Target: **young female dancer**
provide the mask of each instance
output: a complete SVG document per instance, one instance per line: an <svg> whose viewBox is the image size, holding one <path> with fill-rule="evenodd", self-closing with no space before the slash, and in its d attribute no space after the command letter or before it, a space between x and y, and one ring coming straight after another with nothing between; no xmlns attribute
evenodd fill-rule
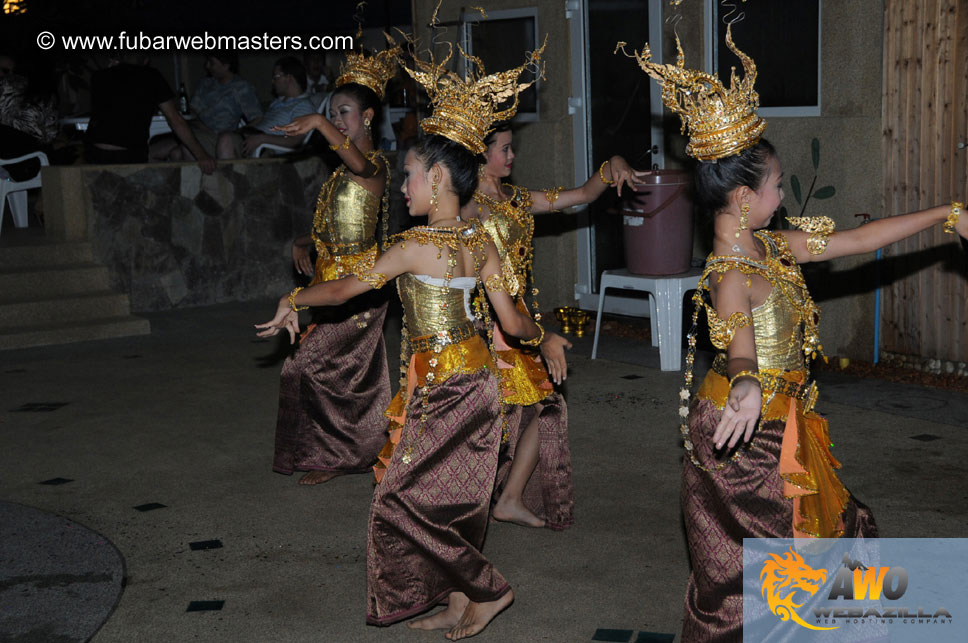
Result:
<svg viewBox="0 0 968 643"><path fill-rule="evenodd" d="M318 311L317 322L307 330L296 351L283 365L273 469L289 475L295 470L306 471L299 484L315 485L342 474L368 472L383 444L385 422L382 413L391 398L383 330L388 301L379 293L371 293L340 308ZM297 239L293 245L293 263L300 273L313 276L312 285L370 269L379 255L376 235L381 209L386 236L389 169L384 155L374 148L372 134L386 83L395 73L397 46L371 57L355 53L348 55L330 103L328 119L319 114L303 116L278 129L288 135L302 135L316 128L339 155L342 162L320 190L311 235ZM317 251L315 268L310 259L310 246Z"/></svg>
<svg viewBox="0 0 968 643"><path fill-rule="evenodd" d="M574 493L567 428L567 409L564 398L554 390L549 378L559 385L568 375L564 350L572 345L557 333L547 333L539 351L505 338L499 327L495 325L494 332L509 430L499 466L493 518L526 526L563 530L573 523ZM525 299L529 289L535 295L532 270L534 214L590 203L612 185L620 192L624 184L634 189L638 177L647 173L634 172L621 157L616 156L603 163L601 171L579 187L567 190L560 188L532 192L525 188L501 182L511 174L514 158L510 122L497 123L484 142L488 146L479 172L480 182L473 201L463 208L462 217L481 219L497 246L506 274L513 275L514 294L519 311L529 313ZM536 310L534 317L540 320L540 312Z"/></svg>
<svg viewBox="0 0 968 643"><path fill-rule="evenodd" d="M765 231L783 198L782 169L775 148L760 136L766 123L756 115L755 64L735 47L728 29L725 43L743 62L746 77L727 90L709 77L683 68L681 49L679 66L651 64L647 53L636 56L642 69L662 82L667 106L681 114L691 130L687 152L699 161L695 171L695 190L700 208L715 218L713 248L699 286L694 322L702 308L707 314L712 344L721 351L690 402L695 331L693 326L680 411L685 450L681 499L692 566L688 587L682 637L684 641L739 641L743 630L742 573L743 537L877 537L877 527L869 510L852 496L833 471L841 466L831 453L827 421L813 411L818 390L810 378L808 361L821 352L818 329L820 311L808 292L798 264L870 252L938 224L968 238L968 221L960 217L960 202L906 215L883 218L861 228L834 233L833 221L823 217L790 220L802 230Z"/></svg>
<svg viewBox="0 0 968 643"><path fill-rule="evenodd" d="M414 629L447 629L446 637L454 641L477 634L514 599L509 584L481 553L497 466L503 422L494 354L480 334L476 308L484 318L485 328L490 328L487 304L471 297L475 288L484 291L504 330L528 344L539 345L545 332L531 317L518 311L502 271L498 252L480 223L460 221L460 206L470 200L477 183L477 158L497 103L522 86L516 80L525 67L486 77L481 83L457 80L438 93L441 67L433 66L434 73L409 72L429 90L435 113L421 124L428 136L407 153L402 189L411 216L428 215L428 225L407 230L372 266L349 277L296 290L280 300L274 319L260 327L264 337L287 329L293 341L298 330L297 306L335 305L379 287L395 276L405 313L405 337L410 353L401 440L372 499L367 546L367 623L386 626L448 602L444 610L411 622Z"/></svg>

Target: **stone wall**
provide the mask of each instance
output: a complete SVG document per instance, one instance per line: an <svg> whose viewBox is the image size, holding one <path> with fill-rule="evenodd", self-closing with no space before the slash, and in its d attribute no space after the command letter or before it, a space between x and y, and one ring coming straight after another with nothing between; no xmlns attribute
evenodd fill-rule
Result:
<svg viewBox="0 0 968 643"><path fill-rule="evenodd" d="M277 296L296 285L290 250L293 238L308 233L319 188L330 172L318 157L304 158L222 162L213 175L203 175L195 164L175 164L52 167L44 170L43 182L49 234L61 240L91 240L97 260L109 267L115 289L130 294L132 310L144 312Z"/></svg>

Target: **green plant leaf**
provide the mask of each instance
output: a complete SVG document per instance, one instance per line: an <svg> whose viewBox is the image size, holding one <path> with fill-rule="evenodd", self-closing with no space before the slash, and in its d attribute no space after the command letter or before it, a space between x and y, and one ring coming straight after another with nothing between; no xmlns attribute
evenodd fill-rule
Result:
<svg viewBox="0 0 968 643"><path fill-rule="evenodd" d="M796 175L792 175L790 180L791 182L791 187L794 197L798 204L802 204L802 195L800 181Z"/></svg>
<svg viewBox="0 0 968 643"><path fill-rule="evenodd" d="M818 199L826 199L834 196L836 192L835 188L832 186L826 186L819 189L813 194L813 198Z"/></svg>
<svg viewBox="0 0 968 643"><path fill-rule="evenodd" d="M811 143L812 159L814 169L817 170L819 166L820 158L820 143L817 138L813 138Z"/></svg>

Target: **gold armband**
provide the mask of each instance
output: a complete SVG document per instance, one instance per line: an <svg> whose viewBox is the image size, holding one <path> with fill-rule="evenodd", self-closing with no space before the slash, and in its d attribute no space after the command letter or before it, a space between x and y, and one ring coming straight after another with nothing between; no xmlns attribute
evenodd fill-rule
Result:
<svg viewBox="0 0 968 643"><path fill-rule="evenodd" d="M731 378L729 382L729 386L730 390L732 389L736 380L742 377L751 377L757 380L758 384L760 381L760 377L759 373L747 370L743 370L738 373Z"/></svg>
<svg viewBox="0 0 968 643"><path fill-rule="evenodd" d="M510 294L510 293L503 275L499 273L493 273L486 278L484 283L486 290L494 292L504 292Z"/></svg>
<svg viewBox="0 0 968 643"><path fill-rule="evenodd" d="M807 249L813 255L821 255L826 249L830 236L834 235L835 227L833 220L828 217L822 216L817 217L788 217L788 221L794 226L802 231L810 233L806 242Z"/></svg>
<svg viewBox="0 0 968 643"><path fill-rule="evenodd" d="M356 278L368 284L373 288L377 290L381 289L387 282L387 276L381 273L371 272L360 272L355 274Z"/></svg>
<svg viewBox="0 0 968 643"><path fill-rule="evenodd" d="M945 233L951 234L955 234L955 227L959 219L961 211L964 207L964 204L960 202L952 202L950 211L945 222L943 224L943 229Z"/></svg>
<svg viewBox="0 0 968 643"><path fill-rule="evenodd" d="M602 163L599 169L599 173L601 181L607 186L615 185L613 184L615 183L614 179L606 179L604 175L604 169L606 164L608 164L611 171L610 163L610 159Z"/></svg>
<svg viewBox="0 0 968 643"><path fill-rule="evenodd" d="M808 251L813 255L821 255L825 250L829 240L829 235L821 233L813 233L808 236L806 244Z"/></svg>
<svg viewBox="0 0 968 643"><path fill-rule="evenodd" d="M541 324L535 321L535 325L539 328L539 335L535 338L528 340L521 340L521 344L527 346L535 347L539 346L542 342L545 335L545 331Z"/></svg>
<svg viewBox="0 0 968 643"><path fill-rule="evenodd" d="M710 339L714 346L722 350L726 350L731 342L737 330L753 325L753 319L748 315L740 311L733 312L727 320L723 320L711 309L707 309L707 316L709 323L709 329Z"/></svg>
<svg viewBox="0 0 968 643"><path fill-rule="evenodd" d="M291 292L288 299L291 308L294 312L298 312L302 310L307 310L310 306L297 306L295 302L295 298L298 293L304 289L303 287L295 287Z"/></svg>
<svg viewBox="0 0 968 643"><path fill-rule="evenodd" d="M555 210L554 204L558 199L560 195L561 190L564 189L562 186L558 186L544 191L544 195L548 202L551 209Z"/></svg>
<svg viewBox="0 0 968 643"><path fill-rule="evenodd" d="M349 135L346 135L345 141L341 144L334 145L330 145L330 150L337 151L341 149L346 150L350 148L351 142Z"/></svg>

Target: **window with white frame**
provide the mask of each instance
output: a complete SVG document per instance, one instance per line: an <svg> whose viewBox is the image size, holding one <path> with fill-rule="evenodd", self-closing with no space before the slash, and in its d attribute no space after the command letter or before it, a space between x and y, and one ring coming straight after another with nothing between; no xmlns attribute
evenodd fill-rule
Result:
<svg viewBox="0 0 968 643"><path fill-rule="evenodd" d="M739 4L731 1L706 0L707 24L710 28L706 30L707 69L717 74L728 87L730 70L733 66L741 76L742 63L725 45L726 25L733 19L732 34L736 47L754 59L758 72L756 86L761 106L758 112L764 116L821 116L821 0L776 1Z"/></svg>

